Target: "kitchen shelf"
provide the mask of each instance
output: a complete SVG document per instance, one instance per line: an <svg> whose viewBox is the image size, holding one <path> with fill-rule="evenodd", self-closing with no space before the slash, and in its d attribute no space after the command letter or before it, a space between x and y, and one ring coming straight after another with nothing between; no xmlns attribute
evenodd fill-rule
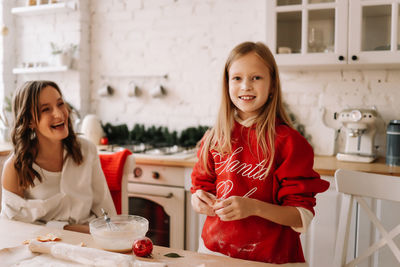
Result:
<svg viewBox="0 0 400 267"><path fill-rule="evenodd" d="M11 13L17 15L39 15L48 13L63 12L73 11L76 10L76 4L71 2L61 2L59 3L43 4L34 6L30 6L16 7L11 9Z"/></svg>
<svg viewBox="0 0 400 267"><path fill-rule="evenodd" d="M64 72L68 70L69 69L68 66L49 66L47 67L40 67L22 68L14 68L13 70L13 74L28 74L41 73L60 72Z"/></svg>
<svg viewBox="0 0 400 267"><path fill-rule="evenodd" d="M168 74L130 74L118 73L120 74L115 73L113 74L103 74L100 76L104 79L107 78L142 78L146 79L153 78L159 78L168 79Z"/></svg>

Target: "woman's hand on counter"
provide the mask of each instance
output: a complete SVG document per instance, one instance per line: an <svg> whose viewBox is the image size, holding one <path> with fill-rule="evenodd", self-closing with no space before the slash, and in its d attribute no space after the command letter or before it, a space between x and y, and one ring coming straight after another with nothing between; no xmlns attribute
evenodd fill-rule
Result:
<svg viewBox="0 0 400 267"><path fill-rule="evenodd" d="M70 225L66 225L64 226L64 230L74 231L77 232L89 234L90 232L89 227L88 225L76 224L72 224Z"/></svg>

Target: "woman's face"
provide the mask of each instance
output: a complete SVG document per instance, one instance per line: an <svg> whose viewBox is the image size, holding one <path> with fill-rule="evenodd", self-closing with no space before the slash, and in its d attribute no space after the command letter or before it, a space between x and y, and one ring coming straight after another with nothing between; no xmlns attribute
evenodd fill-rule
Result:
<svg viewBox="0 0 400 267"><path fill-rule="evenodd" d="M66 138L69 134L68 127L68 117L69 113L65 103L58 91L54 87L48 86L40 91L39 100L39 112L38 116L39 118L38 122L33 123L35 131L39 141L45 139L53 141L60 141Z"/></svg>
<svg viewBox="0 0 400 267"><path fill-rule="evenodd" d="M238 116L243 120L259 114L261 109L267 101L270 93L270 80L271 80L268 68L257 54L252 52L240 57L233 62L228 72L229 81L228 82L230 99L236 107L238 112Z"/></svg>

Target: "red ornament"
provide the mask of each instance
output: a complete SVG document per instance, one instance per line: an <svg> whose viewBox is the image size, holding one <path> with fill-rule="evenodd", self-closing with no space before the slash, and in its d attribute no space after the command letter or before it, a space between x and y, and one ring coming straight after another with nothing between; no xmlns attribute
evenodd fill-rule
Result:
<svg viewBox="0 0 400 267"><path fill-rule="evenodd" d="M107 145L108 143L108 138L106 137L102 137L100 140L100 144L103 145Z"/></svg>
<svg viewBox="0 0 400 267"><path fill-rule="evenodd" d="M133 253L137 256L142 257L147 257L151 255L153 248L153 244L150 238L146 237L142 237L144 238L140 238L134 241L132 248Z"/></svg>

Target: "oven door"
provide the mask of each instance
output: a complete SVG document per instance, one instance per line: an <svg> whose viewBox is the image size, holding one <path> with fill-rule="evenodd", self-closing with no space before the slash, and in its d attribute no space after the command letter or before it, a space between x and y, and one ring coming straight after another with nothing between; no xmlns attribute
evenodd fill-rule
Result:
<svg viewBox="0 0 400 267"><path fill-rule="evenodd" d="M178 249L184 249L184 230L185 193L184 188L146 184L128 182L129 214L142 216L149 220L149 232L145 235L152 239L154 244Z"/></svg>

